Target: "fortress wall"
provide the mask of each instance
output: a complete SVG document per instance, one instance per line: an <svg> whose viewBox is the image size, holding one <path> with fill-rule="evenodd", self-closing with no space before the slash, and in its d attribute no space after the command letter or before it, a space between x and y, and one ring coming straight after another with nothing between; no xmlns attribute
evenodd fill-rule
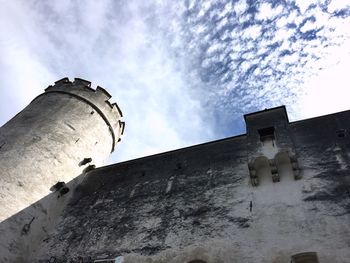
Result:
<svg viewBox="0 0 350 263"><path fill-rule="evenodd" d="M43 245L38 258L54 256L58 259L68 255L70 259L82 256L100 257L102 255L113 255L122 251L137 252L147 255L153 255L165 250L169 247L186 246L192 244L197 237L192 231L200 230L201 234L214 236L224 229L224 224L241 225L246 224L245 214L239 215L232 215L232 220L237 222L229 223L228 218L218 226L204 230L204 226L215 222L218 215L222 220L229 211L226 207L231 201L232 208L237 202L231 199L223 189L233 189L242 184L248 184L245 150L245 136L220 142L154 156L101 168L89 173L77 191L73 200L51 238ZM246 200L245 209L250 204ZM78 228L82 223L84 227Z"/></svg>
<svg viewBox="0 0 350 263"><path fill-rule="evenodd" d="M349 206L350 198L347 191L349 184L349 134L343 140L335 135L335 128L349 129L349 112L287 124L287 130L275 134L289 134L283 149L296 154L300 170L300 179L296 179L290 163L283 154L278 165L279 182L273 183L271 177L265 170L258 172L259 186L252 186L248 169L248 150L251 145L246 135L183 149L97 169L87 175L51 236L42 244L42 248L35 257L45 260L55 256L57 262L68 260L89 262L94 259L113 258L121 255L126 262L162 262L181 263L199 259L209 262L271 262L290 263L292 255L310 251L317 252L319 262L346 262L349 257L350 233L348 224L350 220Z"/></svg>

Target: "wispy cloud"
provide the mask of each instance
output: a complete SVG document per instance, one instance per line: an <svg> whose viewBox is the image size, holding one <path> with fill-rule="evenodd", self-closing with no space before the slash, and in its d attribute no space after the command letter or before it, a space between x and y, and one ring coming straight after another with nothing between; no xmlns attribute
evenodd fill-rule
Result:
<svg viewBox="0 0 350 263"><path fill-rule="evenodd" d="M52 1L48 2L26 1L9 1L1 3L5 11L0 18L0 76L1 80L0 119L2 123L21 109L47 85L64 76L85 78L107 89L123 110L127 124L125 135L114 156L112 161L129 159L243 132L242 114L286 103L292 119L303 118L349 108L345 98L349 78L345 71L350 65L349 47L350 43L350 1L193 1L134 1Z"/></svg>

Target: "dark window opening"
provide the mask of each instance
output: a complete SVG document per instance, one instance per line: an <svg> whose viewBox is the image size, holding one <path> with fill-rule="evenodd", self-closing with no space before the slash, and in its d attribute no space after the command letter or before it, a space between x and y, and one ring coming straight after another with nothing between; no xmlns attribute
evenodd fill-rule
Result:
<svg viewBox="0 0 350 263"><path fill-rule="evenodd" d="M58 190L59 194L57 197L58 198L59 198L64 195L68 193L69 192L69 188L66 186L65 182L58 182L50 188L50 190L53 192L57 192Z"/></svg>
<svg viewBox="0 0 350 263"><path fill-rule="evenodd" d="M65 182L60 182L60 181L58 182L50 188L50 191L58 191L62 189L62 188L66 186Z"/></svg>
<svg viewBox="0 0 350 263"><path fill-rule="evenodd" d="M262 142L269 139L270 140L274 140L275 138L275 128L273 127L268 127L266 128L258 129L258 132L260 136L260 141L262 141Z"/></svg>
<svg viewBox="0 0 350 263"><path fill-rule="evenodd" d="M92 160L92 158L84 158L79 164L79 166L82 166L86 164L91 162Z"/></svg>
<svg viewBox="0 0 350 263"><path fill-rule="evenodd" d="M340 129L336 131L337 137L342 138L344 138L346 134L346 130L344 129Z"/></svg>
<svg viewBox="0 0 350 263"><path fill-rule="evenodd" d="M177 163L176 166L176 170L181 170L182 168L182 164L181 163Z"/></svg>
<svg viewBox="0 0 350 263"><path fill-rule="evenodd" d="M318 257L316 252L303 252L305 253L300 253L292 256L291 259L291 263L319 263Z"/></svg>

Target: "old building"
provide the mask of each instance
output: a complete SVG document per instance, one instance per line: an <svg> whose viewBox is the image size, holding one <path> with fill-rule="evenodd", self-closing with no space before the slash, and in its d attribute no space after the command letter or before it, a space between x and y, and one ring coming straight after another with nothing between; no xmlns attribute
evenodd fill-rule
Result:
<svg viewBox="0 0 350 263"><path fill-rule="evenodd" d="M253 263L257 262L304 263L328 262L341 263L350 262L350 175L349 171L350 147L350 111L290 123L284 106L244 115L248 133L237 136L99 168L94 168L115 146L124 128L119 108L107 102L110 97L102 88L92 91L88 82L78 79L71 83L65 78L49 89L0 130L1 204L1 261L6 262L80 262L215 263L234 262ZM104 98L86 97L86 94L103 94ZM18 129L18 138L12 135ZM33 111L37 117L29 115Z"/></svg>

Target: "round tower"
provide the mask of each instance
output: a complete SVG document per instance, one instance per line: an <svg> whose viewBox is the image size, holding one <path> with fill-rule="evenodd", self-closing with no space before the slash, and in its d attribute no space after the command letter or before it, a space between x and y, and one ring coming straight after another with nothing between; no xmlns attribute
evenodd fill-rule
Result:
<svg viewBox="0 0 350 263"><path fill-rule="evenodd" d="M109 102L111 95L101 87L92 90L90 82L77 78L72 82L67 78L63 78L47 88L44 93L35 98L28 106L2 127L0 129L0 255L0 261L11 261L14 255L18 254L22 256L31 252L35 243L39 243L43 234L50 226L63 208L76 183L76 177L93 168L102 164L114 150L124 130L124 122L121 121L122 113L117 105ZM24 259L15 258L19 261Z"/></svg>

